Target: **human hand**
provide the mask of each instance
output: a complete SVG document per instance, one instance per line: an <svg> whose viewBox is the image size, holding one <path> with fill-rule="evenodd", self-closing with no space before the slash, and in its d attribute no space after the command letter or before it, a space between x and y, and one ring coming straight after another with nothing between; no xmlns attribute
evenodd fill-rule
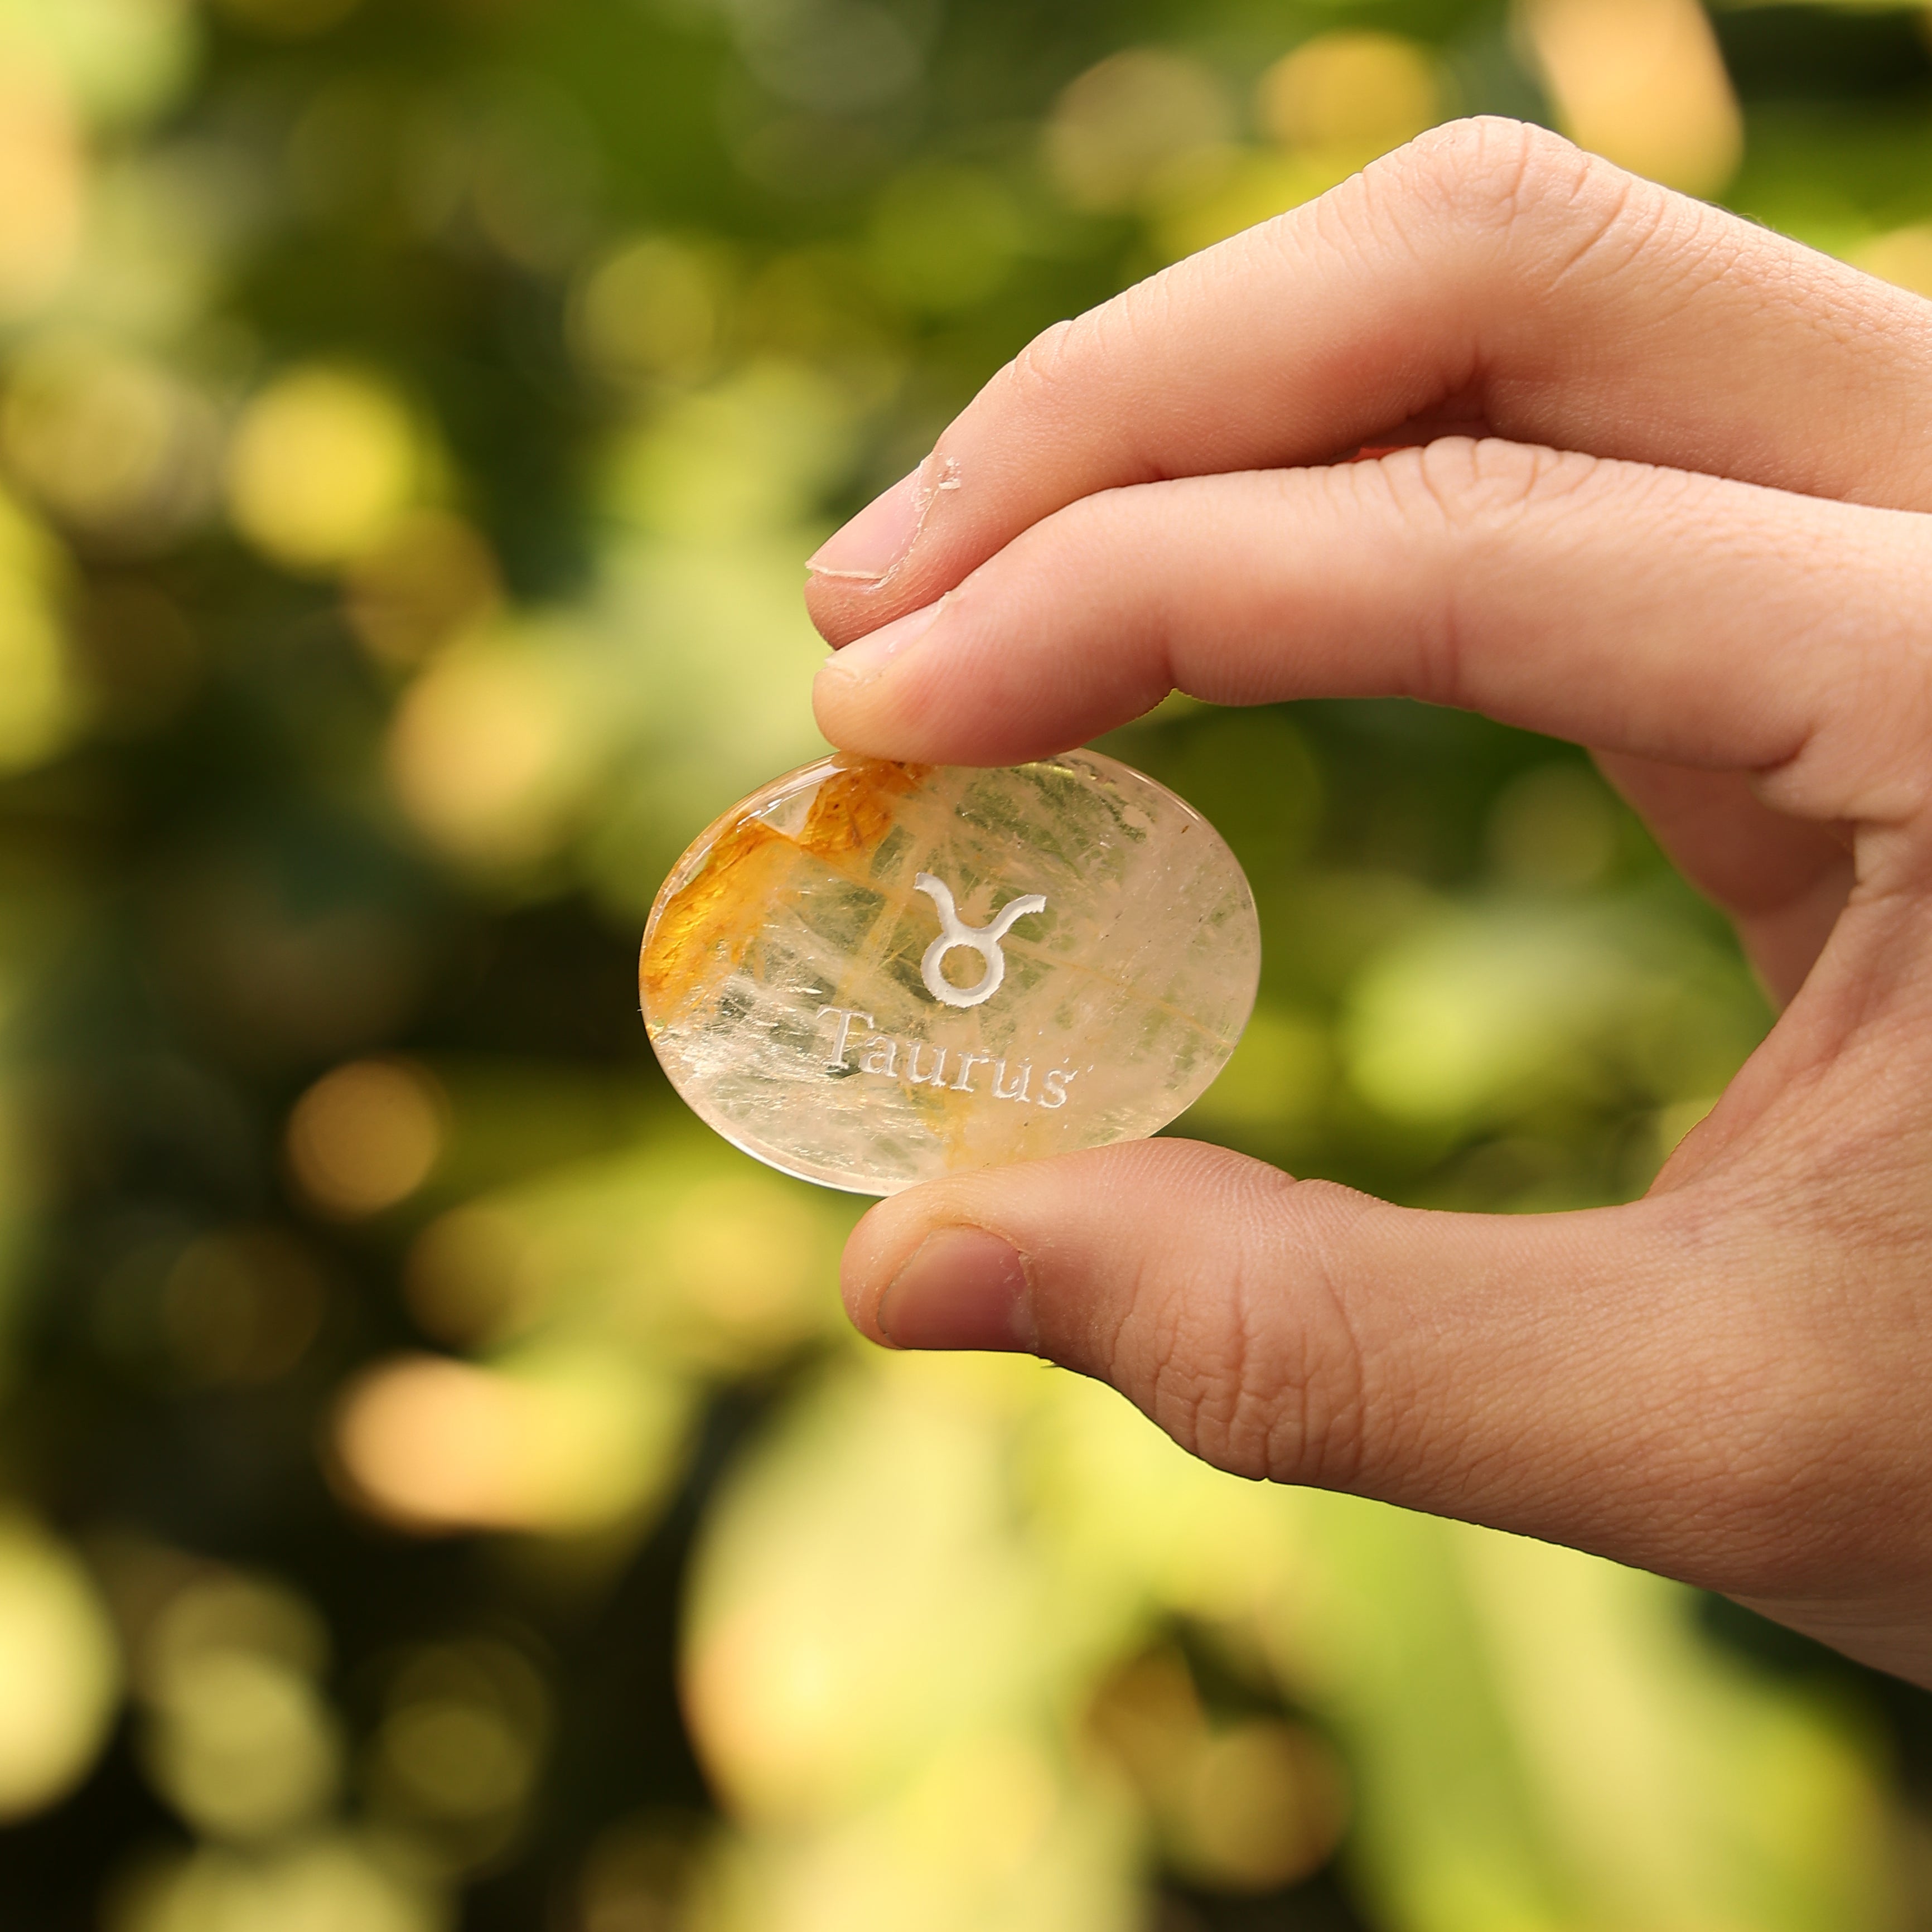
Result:
<svg viewBox="0 0 1932 1932"><path fill-rule="evenodd" d="M1634 178L1538 130L1488 120L1438 129L1312 204L1191 259L1034 344L952 424L921 471L860 515L814 559L812 610L838 651L819 676L818 712L835 742L895 758L1000 764L1054 752L1139 714L1174 686L1220 704L1393 693L1459 706L1589 745L1688 875L1727 910L1784 1014L1641 1202L1510 1218L1411 1211L1192 1142L1149 1141L928 1184L875 1207L847 1250L847 1302L864 1333L902 1348L1024 1348L1112 1382L1191 1451L1244 1475L1346 1490L1587 1549L1724 1592L1852 1654L1932 1685L1932 307L1734 218Z"/></svg>

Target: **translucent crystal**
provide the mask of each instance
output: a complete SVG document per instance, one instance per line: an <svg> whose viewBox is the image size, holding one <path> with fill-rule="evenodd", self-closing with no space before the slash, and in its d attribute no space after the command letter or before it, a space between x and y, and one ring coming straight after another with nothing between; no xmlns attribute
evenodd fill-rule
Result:
<svg viewBox="0 0 1932 1932"><path fill-rule="evenodd" d="M1236 860L1208 821L1154 780L1100 754L1084 750L1008 769L920 766L836 754L775 781L727 814L693 844L661 890L644 936L640 973L644 1019L670 1079L700 1117L743 1150L792 1174L856 1192L885 1195L940 1174L1146 1136L1184 1111L1223 1066L1247 1020L1256 989L1260 947L1252 897Z"/></svg>

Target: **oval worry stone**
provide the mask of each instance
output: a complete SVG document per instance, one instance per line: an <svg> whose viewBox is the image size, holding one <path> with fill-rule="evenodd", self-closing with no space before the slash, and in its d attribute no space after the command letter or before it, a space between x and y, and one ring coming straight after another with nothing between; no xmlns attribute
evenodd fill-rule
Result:
<svg viewBox="0 0 1932 1932"><path fill-rule="evenodd" d="M1247 1021L1257 988L1260 940L1252 897L1238 862L1210 824L1146 775L1084 749L1007 769L923 766L836 754L773 782L720 818L685 854L658 894L644 936L640 971L644 1016L656 1053L679 1094L709 1125L744 1150L789 1174L850 1191L882 1196L945 1174L1142 1137L1168 1122L1198 1096L1226 1063Z"/></svg>

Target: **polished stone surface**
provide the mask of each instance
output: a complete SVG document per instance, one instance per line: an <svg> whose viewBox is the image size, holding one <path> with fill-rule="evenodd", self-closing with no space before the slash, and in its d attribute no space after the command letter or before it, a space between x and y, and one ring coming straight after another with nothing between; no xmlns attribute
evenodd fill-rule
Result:
<svg viewBox="0 0 1932 1932"><path fill-rule="evenodd" d="M784 1172L853 1192L884 1195L944 1174L1145 1136L1198 1098L1225 1064L1246 1022L1256 991L1260 943L1252 898L1238 862L1208 821L1154 780L1100 754L1083 750L1012 768L912 766L838 754L773 782L710 826L681 860L659 894L645 934L640 971L644 1019L671 1082L700 1118L740 1148Z"/></svg>

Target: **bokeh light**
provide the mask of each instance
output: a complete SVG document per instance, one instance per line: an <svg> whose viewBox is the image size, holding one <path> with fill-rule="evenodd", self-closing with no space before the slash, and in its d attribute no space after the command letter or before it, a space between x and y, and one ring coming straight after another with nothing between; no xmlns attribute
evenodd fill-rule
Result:
<svg viewBox="0 0 1932 1932"><path fill-rule="evenodd" d="M428 1071L409 1061L370 1060L350 1063L327 1074L302 1096L290 1115L286 1142L289 1164L296 1182L308 1199L326 1213L351 1218L380 1212L410 1197L428 1179L442 1150L448 1102Z"/></svg>
<svg viewBox="0 0 1932 1932"><path fill-rule="evenodd" d="M1713 193L1729 182L1742 154L1743 130L1741 114L1708 17L1696 0L1520 0L1521 23L1568 132L1582 145L1640 173L1694 194Z"/></svg>
<svg viewBox="0 0 1932 1932"><path fill-rule="evenodd" d="M393 1822L414 1830L446 1868L460 1869L499 1857L513 1839L538 1784L554 1721L544 1677L520 1648L498 1637L477 1637L411 1650L397 1661L386 1683L382 1718L370 1743L365 1777L374 1804Z"/></svg>
<svg viewBox="0 0 1932 1932"><path fill-rule="evenodd" d="M158 1864L124 1889L108 1921L108 1932L441 1932L447 1916L407 1861L380 1841L330 1834L261 1855L212 1848Z"/></svg>
<svg viewBox="0 0 1932 1932"><path fill-rule="evenodd" d="M227 456L226 487L230 514L241 533L275 562L296 570L324 570L348 562L381 543L423 491L429 478L430 464L410 413L389 388L365 375L346 370L313 367L290 371L251 399L235 427Z"/></svg>
<svg viewBox="0 0 1932 1932"><path fill-rule="evenodd" d="M1112 54L1070 84L1059 97L1045 130L1045 155L1051 177L1063 195L1076 207L1102 212L1129 208L1156 184L1162 172L1192 154L1223 144L1234 132L1234 111L1224 88L1207 65L1170 50L1144 47Z"/></svg>
<svg viewBox="0 0 1932 1932"><path fill-rule="evenodd" d="M0 86L0 318L14 320L43 308L60 289L77 254L84 213L86 178L80 130L67 94L53 75L28 63L15 61Z"/></svg>
<svg viewBox="0 0 1932 1932"><path fill-rule="evenodd" d="M139 125L167 107L194 76L200 34L193 0L76 0L74 4L44 8L31 0L9 0L0 13L1 64L13 74L57 75L74 108L101 131L112 134Z"/></svg>
<svg viewBox="0 0 1932 1932"><path fill-rule="evenodd" d="M397 711L389 745L388 767L397 795L411 820L437 844L458 859L494 868L526 863L548 856L572 829L572 814L595 776L595 744L586 744L589 698L564 651L538 634L516 638L498 634L450 650L412 683Z"/></svg>
<svg viewBox="0 0 1932 1932"><path fill-rule="evenodd" d="M1257 88L1257 111L1264 130L1282 146L1372 159L1445 118L1446 92L1444 77L1427 50L1414 42L1387 33L1339 32L1315 37L1274 64L1262 76Z"/></svg>
<svg viewBox="0 0 1932 1932"><path fill-rule="evenodd" d="M118 1645L96 1589L72 1552L25 1519L11 1514L0 1516L0 1826L43 1808L62 1796L86 1772L103 1743L116 1706L121 1674Z"/></svg>
<svg viewBox="0 0 1932 1932"><path fill-rule="evenodd" d="M0 449L11 470L55 514L97 536L142 548L164 543L192 526L212 503L219 426L212 404L158 361L96 336L51 334L34 341L16 357L0 417Z"/></svg>
<svg viewBox="0 0 1932 1932"><path fill-rule="evenodd" d="M441 1341L462 1346L517 1334L545 1311L544 1286L537 1277L530 1237L518 1216L497 1205L467 1204L440 1216L422 1230L410 1246L403 1283L410 1312L425 1333Z"/></svg>
<svg viewBox="0 0 1932 1932"><path fill-rule="evenodd" d="M1097 1739L1122 1766L1154 1818L1169 1858L1193 1882L1234 1892L1270 1891L1306 1876L1328 1859L1341 1837L1347 1813L1344 1773L1331 1748L1310 1729L1271 1716L1214 1717L1205 1709L1184 1656L1171 1646L1133 1660L1101 1688L1088 1719Z"/></svg>
<svg viewBox="0 0 1932 1932"><path fill-rule="evenodd" d="M571 316L572 346L588 364L612 381L623 384L658 380L692 382L712 373L722 349L729 260L716 245L705 249L669 236L644 236L627 241L592 264L578 284Z"/></svg>
<svg viewBox="0 0 1932 1932"><path fill-rule="evenodd" d="M241 1843L272 1838L317 1822L331 1808L340 1773L340 1740L314 1680L326 1660L326 1643L314 1615L298 1598L271 1583L218 1574L188 1582L165 1603L146 1631L140 1660L140 1687L148 1711L144 1750L157 1787L184 1820L212 1837Z"/></svg>
<svg viewBox="0 0 1932 1932"><path fill-rule="evenodd" d="M1497 798L1491 808L1487 838L1492 860L1500 878L1516 885L1557 890L1586 888L1601 879L1615 862L1621 826L1616 809L1604 786L1583 769L1565 764L1534 768L1515 779Z"/></svg>
<svg viewBox="0 0 1932 1932"><path fill-rule="evenodd" d="M400 1358L370 1369L346 1391L334 1434L334 1448L349 1492L362 1505L400 1528L429 1534L475 1528L574 1533L598 1528L658 1499L676 1476L690 1408L683 1389L588 1351L551 1349L483 1367L430 1357Z"/></svg>
<svg viewBox="0 0 1932 1932"><path fill-rule="evenodd" d="M327 1310L327 1286L319 1264L308 1252L278 1228L242 1228L202 1236L190 1242L170 1266L161 1292L161 1321L171 1352L190 1379L211 1385L241 1385L274 1381L293 1368L315 1339Z"/></svg>
<svg viewBox="0 0 1932 1932"><path fill-rule="evenodd" d="M149 1756L156 1783L183 1815L207 1832L238 1839L274 1834L314 1817L333 1796L336 1753L323 1712L313 1689L285 1669L245 1654L217 1653L180 1664L157 1700L158 1718Z"/></svg>

